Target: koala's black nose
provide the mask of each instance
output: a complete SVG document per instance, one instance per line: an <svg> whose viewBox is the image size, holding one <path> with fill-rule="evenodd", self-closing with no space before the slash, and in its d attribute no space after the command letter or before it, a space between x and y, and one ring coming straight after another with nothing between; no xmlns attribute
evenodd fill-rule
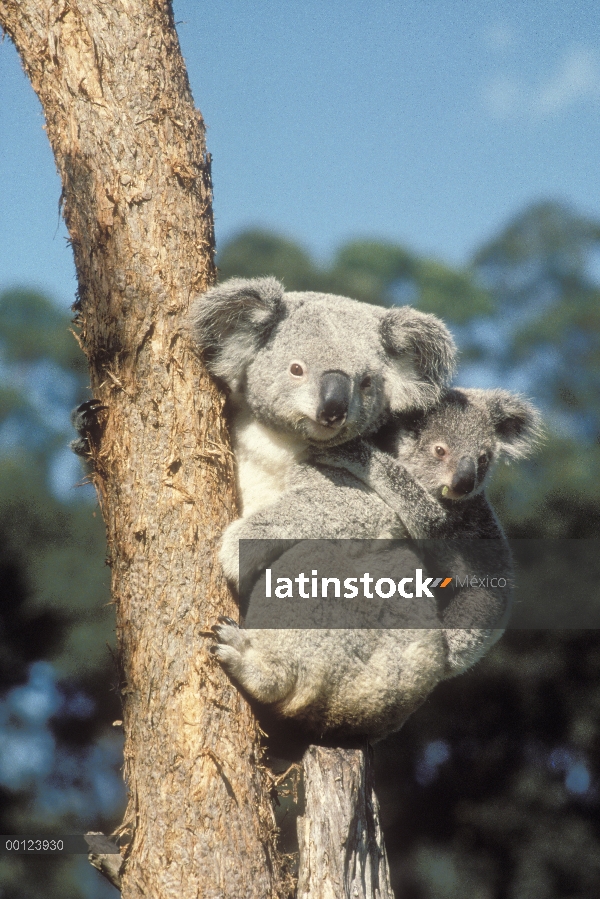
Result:
<svg viewBox="0 0 600 899"><path fill-rule="evenodd" d="M464 496L473 491L476 481L476 469L475 462L470 456L463 456L459 461L451 483L451 489L457 495Z"/></svg>
<svg viewBox="0 0 600 899"><path fill-rule="evenodd" d="M335 426L343 423L347 417L351 395L351 382L349 377L343 373L334 371L324 373L321 379L319 403L317 411L317 421L321 424L327 426Z"/></svg>

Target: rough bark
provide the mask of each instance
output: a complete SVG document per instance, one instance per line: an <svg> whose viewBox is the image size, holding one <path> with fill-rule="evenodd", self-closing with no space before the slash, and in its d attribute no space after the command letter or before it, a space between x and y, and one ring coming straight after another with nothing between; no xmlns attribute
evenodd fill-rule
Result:
<svg viewBox="0 0 600 899"><path fill-rule="evenodd" d="M63 185L64 210L78 273L80 343L89 360L93 395L107 408L100 410L101 435L93 447L94 479L106 525L122 674L125 739L125 776L130 796L123 828L131 836L121 880L124 897L221 897L262 899L280 894L279 875L273 844L273 818L258 757L258 733L249 709L207 652L206 631L220 613L237 614L215 558L216 539L235 513L231 457L221 415L221 398L189 348L184 325L190 298L214 281L210 174L201 115L195 111L168 3L153 0L0 0L0 24L13 40L45 112L47 130Z"/></svg>
<svg viewBox="0 0 600 899"><path fill-rule="evenodd" d="M303 756L305 800L305 813L298 820L298 833L300 856L297 899L395 899L389 881L389 871L379 819L379 808L373 785L372 751L367 745L364 749L344 749L310 746Z"/></svg>

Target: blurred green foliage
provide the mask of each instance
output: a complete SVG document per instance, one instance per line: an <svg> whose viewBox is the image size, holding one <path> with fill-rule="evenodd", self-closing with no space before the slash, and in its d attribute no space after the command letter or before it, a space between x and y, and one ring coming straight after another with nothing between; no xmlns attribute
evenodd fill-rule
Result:
<svg viewBox="0 0 600 899"><path fill-rule="evenodd" d="M549 436L541 453L522 468L521 486L516 491L511 472L501 471L494 490L494 501L514 536L582 537L600 535L600 224L582 217L560 204L544 203L533 206L514 220L496 240L483 247L475 257L475 273L491 292L498 310L496 343L488 348L487 360L507 384L515 384L532 393L545 410Z"/></svg>
<svg viewBox="0 0 600 899"><path fill-rule="evenodd" d="M31 363L44 359L49 360L71 371L84 380L87 373L86 361L67 325L67 318L43 295L36 292L22 289L13 289L3 293L0 300L0 337L3 361Z"/></svg>
<svg viewBox="0 0 600 899"><path fill-rule="evenodd" d="M118 822L121 794L113 794L115 735L110 722L120 717L115 669L106 643L114 645L102 522L87 488L66 491L63 482L79 478L67 449L70 409L85 398L86 362L69 330L69 318L43 296L24 289L0 294L0 689L0 820L4 834L51 828L61 831L110 830ZM379 794L398 899L556 899L600 896L600 688L600 642L594 632L512 632L470 673L442 684L399 734L376 746ZM527 392L543 409L548 439L532 460L497 470L492 499L509 534L516 537L598 537L600 530L600 225L559 204L545 203L527 209L475 255L471 266L458 270L390 243L357 239L340 248L328 265L318 264L295 242L261 230L245 231L223 247L218 256L220 279L274 274L290 289L333 292L384 305L408 303L442 316L455 333L462 352L458 382L468 386L502 386ZM116 895L82 859L62 862L0 857L0 896L11 899L40 896L75 898ZM49 738L46 771L9 776L5 763L16 740ZM39 683L46 684L47 716L28 717L24 696L41 696ZM31 668L42 659L53 668Z"/></svg>
<svg viewBox="0 0 600 899"><path fill-rule="evenodd" d="M106 662L107 652L105 643L112 635L112 617L105 605L109 598L109 573L104 564L104 528L100 516L89 497L78 499L76 487L59 497L51 490L52 468L63 466L74 476L84 474L73 463L67 447L71 435L69 408L84 398L87 378L86 361L71 333L69 316L40 294L17 289L0 294L0 534L0 558L4 574L0 591L13 581L19 585L2 599L3 628L0 632L0 674L4 687L23 681L26 664L41 657L50 658L61 675L69 677ZM91 624L95 631L94 645L84 647L70 632ZM14 636L5 645L4 634L9 632Z"/></svg>
<svg viewBox="0 0 600 899"><path fill-rule="evenodd" d="M217 260L220 280L232 277L257 277L268 273L280 278L288 290L308 290L333 293L376 304L409 303L459 324L467 321L475 315L489 314L493 309L491 295L479 286L469 271L457 271L437 261L422 259L415 254L394 244L367 240L348 242L336 253L329 268L318 267L303 249L289 240L261 230L249 230L230 241L218 255Z"/></svg>
<svg viewBox="0 0 600 899"><path fill-rule="evenodd" d="M116 795L112 804L94 796L94 780L106 779L107 791L115 790L120 740L111 724L121 714L115 686L116 674L107 643L114 645L114 617L109 602L109 572L104 563L105 541L103 522L88 492L59 485L84 476L67 446L70 437L69 409L86 397L87 363L69 329L71 320L46 297L26 290L11 290L0 295L0 693L5 697L0 706L0 829L2 833L79 832L90 829L112 830L123 796ZM0 861L0 895L17 899L40 896L55 897L108 896L96 872L83 893L80 860L1 856ZM51 662L36 679L36 661ZM94 757L97 761L95 773L89 766Z"/></svg>

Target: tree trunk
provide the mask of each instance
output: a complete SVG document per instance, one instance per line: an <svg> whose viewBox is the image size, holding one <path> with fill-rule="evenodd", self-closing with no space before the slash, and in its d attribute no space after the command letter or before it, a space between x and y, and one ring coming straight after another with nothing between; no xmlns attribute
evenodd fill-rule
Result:
<svg viewBox="0 0 600 899"><path fill-rule="evenodd" d="M236 614L215 557L216 540L235 512L231 454L221 418L222 399L191 351L184 327L190 298L214 282L210 171L201 116L195 111L168 2L149 0L0 0L0 24L14 41L45 113L47 130L63 185L64 211L73 246L78 277L80 342L89 360L93 395L107 408L99 412L101 434L93 447L94 479L106 524L122 673L125 737L125 775L130 796L123 828L130 838L121 884L124 897L220 897L264 899L281 894L272 815L259 753L258 732L248 707L207 652L206 631L220 613Z"/></svg>
<svg viewBox="0 0 600 899"><path fill-rule="evenodd" d="M336 749L312 745L305 753L303 759L305 798L305 814L297 820L300 857L297 899L394 899L389 880L389 871L379 819L379 810L373 784L372 751L367 744L364 749Z"/></svg>

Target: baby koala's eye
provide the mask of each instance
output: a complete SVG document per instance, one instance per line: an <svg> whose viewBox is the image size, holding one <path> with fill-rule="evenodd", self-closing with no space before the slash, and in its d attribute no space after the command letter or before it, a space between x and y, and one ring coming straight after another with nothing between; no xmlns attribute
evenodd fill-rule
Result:
<svg viewBox="0 0 600 899"><path fill-rule="evenodd" d="M447 451L445 447L441 445L436 445L434 448L434 452L436 457L440 459L444 458L447 454Z"/></svg>
<svg viewBox="0 0 600 899"><path fill-rule="evenodd" d="M360 385L360 389L364 391L365 390L369 389L372 385L372 380L371 376L366 375L363 379Z"/></svg>
<svg viewBox="0 0 600 899"><path fill-rule="evenodd" d="M488 460L488 455L485 451L479 455L478 462L481 464L485 464Z"/></svg>
<svg viewBox="0 0 600 899"><path fill-rule="evenodd" d="M289 369L290 373L293 377L301 378L304 374L304 369L300 363L296 362L292 362Z"/></svg>

